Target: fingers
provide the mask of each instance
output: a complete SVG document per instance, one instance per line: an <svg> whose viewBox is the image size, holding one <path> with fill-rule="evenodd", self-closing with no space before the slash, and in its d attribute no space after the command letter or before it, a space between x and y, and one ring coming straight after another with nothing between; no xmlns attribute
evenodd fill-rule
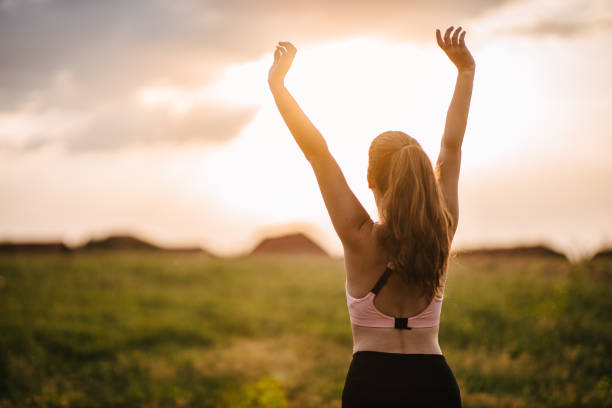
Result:
<svg viewBox="0 0 612 408"><path fill-rule="evenodd" d="M279 42L279 45L285 49L288 53L294 55L297 51L297 49L292 43L288 42Z"/></svg>
<svg viewBox="0 0 612 408"><path fill-rule="evenodd" d="M444 42L447 47L452 45L450 38L450 35L454 27L452 26L446 30L444 37Z"/></svg>
<svg viewBox="0 0 612 408"><path fill-rule="evenodd" d="M279 42L274 53L274 63L276 64L280 62L291 64L296 53L298 49L289 42Z"/></svg>
<svg viewBox="0 0 612 408"><path fill-rule="evenodd" d="M458 38L461 31L461 27L458 27L455 31L453 35L452 36L452 45L459 45Z"/></svg>
<svg viewBox="0 0 612 408"><path fill-rule="evenodd" d="M280 41L279 44L284 47L291 48L295 48L292 43L288 42L284 42Z"/></svg>
<svg viewBox="0 0 612 408"><path fill-rule="evenodd" d="M436 29L436 39L438 44L442 49L446 50L453 46L465 46L465 42L464 40L466 33L464 29L463 31L461 25L455 29L453 25L452 27L447 28L444 34L443 39L442 37L440 29Z"/></svg>
<svg viewBox="0 0 612 408"><path fill-rule="evenodd" d="M437 42L440 48L444 49L445 47L445 45L442 39L440 30L438 29L436 29L436 36Z"/></svg>

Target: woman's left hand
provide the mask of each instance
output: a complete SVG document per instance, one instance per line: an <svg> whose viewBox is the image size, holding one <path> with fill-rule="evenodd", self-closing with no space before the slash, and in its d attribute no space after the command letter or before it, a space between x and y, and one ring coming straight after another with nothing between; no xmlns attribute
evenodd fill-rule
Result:
<svg viewBox="0 0 612 408"><path fill-rule="evenodd" d="M296 47L289 42L279 42L274 53L274 61L269 71L268 78L268 82L271 90L274 91L284 87L284 80L287 73L290 68L297 51Z"/></svg>

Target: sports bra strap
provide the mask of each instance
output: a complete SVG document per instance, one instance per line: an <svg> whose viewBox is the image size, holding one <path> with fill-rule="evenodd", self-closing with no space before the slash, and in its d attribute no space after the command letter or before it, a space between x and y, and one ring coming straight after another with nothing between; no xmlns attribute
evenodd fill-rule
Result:
<svg viewBox="0 0 612 408"><path fill-rule="evenodd" d="M387 281L390 275L393 271L391 268L387 267L384 272L380 277L373 288L370 292L374 292L372 293L377 294L385 284Z"/></svg>

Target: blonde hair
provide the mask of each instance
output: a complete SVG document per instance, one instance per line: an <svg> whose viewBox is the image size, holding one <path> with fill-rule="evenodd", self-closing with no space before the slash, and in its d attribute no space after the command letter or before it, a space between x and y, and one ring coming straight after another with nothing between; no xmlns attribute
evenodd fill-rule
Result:
<svg viewBox="0 0 612 408"><path fill-rule="evenodd" d="M446 205L431 162L419 143L415 139L400 131L386 131L377 136L370 145L368 174L375 182L381 194L380 204L381 228L380 241L389 254L402 281L419 287L429 303L435 295L440 295L441 281L449 257L453 231L453 219Z"/></svg>

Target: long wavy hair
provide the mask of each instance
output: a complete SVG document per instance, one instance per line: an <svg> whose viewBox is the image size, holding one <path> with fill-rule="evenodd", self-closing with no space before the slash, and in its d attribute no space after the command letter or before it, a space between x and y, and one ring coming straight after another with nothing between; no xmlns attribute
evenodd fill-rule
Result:
<svg viewBox="0 0 612 408"><path fill-rule="evenodd" d="M380 194L379 210L381 219L379 240L388 253L401 279L405 282L419 288L429 303L436 295L440 296L441 280L448 262L453 231L453 219L446 205L431 162L419 143L415 139L400 131L388 131L380 134L372 142L369 149L369 159L368 174L375 182Z"/></svg>

